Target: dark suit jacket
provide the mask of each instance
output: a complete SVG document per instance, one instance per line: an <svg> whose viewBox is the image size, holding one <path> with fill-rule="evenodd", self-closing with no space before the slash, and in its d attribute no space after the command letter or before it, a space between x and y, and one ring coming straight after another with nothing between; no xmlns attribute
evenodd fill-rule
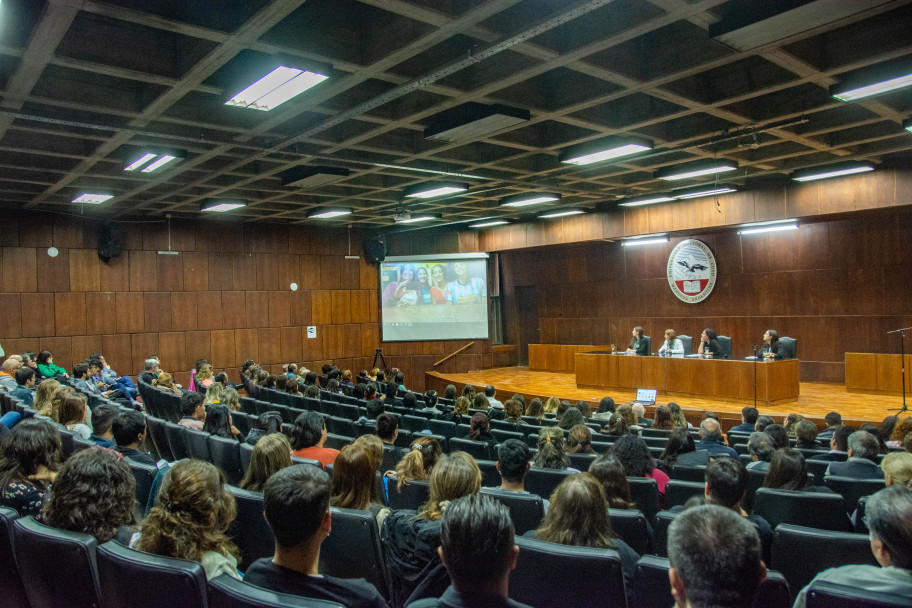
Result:
<svg viewBox="0 0 912 608"><path fill-rule="evenodd" d="M742 433L753 433L755 430L755 425L750 423L742 423L738 425L731 428L729 432Z"/></svg>
<svg viewBox="0 0 912 608"><path fill-rule="evenodd" d="M720 441L701 439L696 445L697 450L708 450L710 457L727 456L737 459L738 455L734 449L727 446Z"/></svg>
<svg viewBox="0 0 912 608"><path fill-rule="evenodd" d="M649 343L644 337L636 342L633 347L636 355L641 356L647 356L650 354L649 349Z"/></svg>
<svg viewBox="0 0 912 608"><path fill-rule="evenodd" d="M821 461L841 462L845 462L849 456L844 452L835 452L831 451L831 452L824 454L816 455L810 458L810 460Z"/></svg>
<svg viewBox="0 0 912 608"><path fill-rule="evenodd" d="M832 462L828 468L826 475L831 476L847 477L859 479L884 479L884 474L880 467L872 461L862 458L856 458L854 457L845 462Z"/></svg>
<svg viewBox="0 0 912 608"><path fill-rule="evenodd" d="M676 466L690 466L694 467L699 466L705 466L709 464L710 460L710 453L704 449L698 449L698 450L691 452L679 454L676 460Z"/></svg>

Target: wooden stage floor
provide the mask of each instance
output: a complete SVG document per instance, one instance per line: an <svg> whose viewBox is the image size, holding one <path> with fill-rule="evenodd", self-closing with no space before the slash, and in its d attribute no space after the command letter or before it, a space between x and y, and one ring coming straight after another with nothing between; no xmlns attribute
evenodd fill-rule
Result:
<svg viewBox="0 0 912 608"><path fill-rule="evenodd" d="M602 397L609 395L620 403L633 400L636 394L635 390L577 388L575 380L575 374L531 371L526 367L509 367L478 370L460 374L440 374L429 371L428 376L435 376L461 387L468 383L478 388L490 384L496 386L498 398L502 401L515 393L543 396L554 395L562 399L583 400L597 405ZM887 416L895 413L887 410L902 407L902 397L860 393L847 393L844 385L838 384L801 382L799 399L770 406L762 406L758 408L762 414L772 415L777 419L790 413L796 413L820 419L828 412L837 411L848 421L874 422L878 424ZM665 395L660 392L657 399L659 403L676 402L684 408L711 410L720 414L729 413L738 414L747 403L676 395ZM908 403L912 396L907 396Z"/></svg>

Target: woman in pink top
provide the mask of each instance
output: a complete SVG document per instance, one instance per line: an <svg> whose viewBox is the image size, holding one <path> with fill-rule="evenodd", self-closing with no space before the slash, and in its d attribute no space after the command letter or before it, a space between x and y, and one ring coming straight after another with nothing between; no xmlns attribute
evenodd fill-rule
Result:
<svg viewBox="0 0 912 608"><path fill-rule="evenodd" d="M644 477L656 479L659 494L664 495L665 487L669 480L668 475L656 468L655 464L648 447L643 439L634 435L627 435L620 438L612 447L612 451L621 462L624 468L627 477Z"/></svg>

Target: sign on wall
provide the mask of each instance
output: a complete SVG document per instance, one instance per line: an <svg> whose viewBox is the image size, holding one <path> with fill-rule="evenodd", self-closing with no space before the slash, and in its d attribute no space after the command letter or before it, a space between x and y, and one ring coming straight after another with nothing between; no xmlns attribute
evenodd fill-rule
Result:
<svg viewBox="0 0 912 608"><path fill-rule="evenodd" d="M706 299L710 294L717 280L717 265L713 254L707 245L699 240L688 239L678 243L670 253L667 265L667 277L670 288L676 297L687 303L697 303Z"/></svg>

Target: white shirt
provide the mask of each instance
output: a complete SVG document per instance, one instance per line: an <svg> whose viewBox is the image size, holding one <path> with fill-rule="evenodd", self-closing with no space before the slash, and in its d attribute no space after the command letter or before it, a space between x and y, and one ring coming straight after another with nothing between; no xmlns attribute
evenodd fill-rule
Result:
<svg viewBox="0 0 912 608"><path fill-rule="evenodd" d="M669 346L667 341L663 343L662 347L658 350L659 354L684 355L684 349L683 344L681 340L676 337L669 348Z"/></svg>

